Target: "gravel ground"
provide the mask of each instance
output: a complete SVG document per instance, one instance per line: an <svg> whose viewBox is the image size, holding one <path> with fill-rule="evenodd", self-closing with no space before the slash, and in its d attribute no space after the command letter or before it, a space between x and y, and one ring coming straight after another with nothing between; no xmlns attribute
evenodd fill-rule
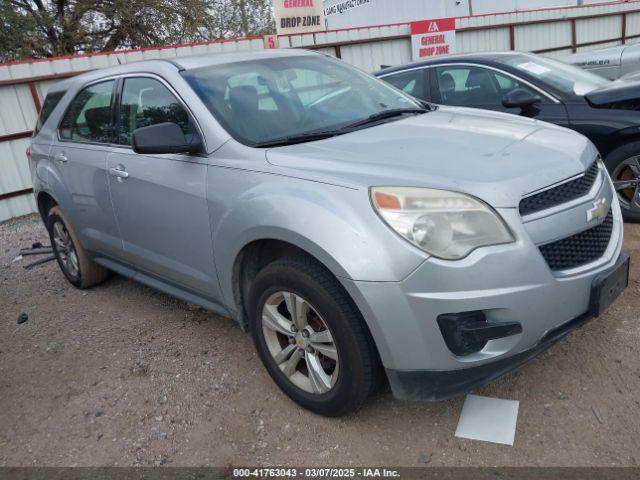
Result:
<svg viewBox="0 0 640 480"><path fill-rule="evenodd" d="M640 466L640 327L639 262L633 262L630 287L605 315L596 319L517 372L479 390L478 394L521 401L515 444L511 447L455 438L454 434L463 398L432 404L397 403L389 393L377 395L361 412L343 419L326 419L300 409L278 390L259 363L250 339L233 322L115 275L103 285L83 292L69 285L54 262L26 271L22 266L30 259L12 262L19 249L38 241L49 243L44 229L36 215L0 224L0 465L92 466L153 465L187 466L270 465L516 466L529 465L564 466ZM640 226L627 225L625 244L634 257L640 247ZM21 312L29 314L28 322L18 325L15 321Z"/></svg>

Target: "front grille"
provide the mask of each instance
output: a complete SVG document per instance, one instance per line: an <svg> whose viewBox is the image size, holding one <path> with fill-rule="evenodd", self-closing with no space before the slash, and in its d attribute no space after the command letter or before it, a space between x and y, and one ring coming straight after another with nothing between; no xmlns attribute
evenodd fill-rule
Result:
<svg viewBox="0 0 640 480"><path fill-rule="evenodd" d="M604 255L610 240L613 228L613 213L610 209L608 215L602 223L590 229L577 234L552 243L538 247L552 271L563 270L574 268L595 261Z"/></svg>
<svg viewBox="0 0 640 480"><path fill-rule="evenodd" d="M585 172L581 177L545 191L539 193L522 199L519 205L519 210L521 215L526 215L549 208L553 206L562 204L585 195L589 192L597 177L598 173L598 165L595 161Z"/></svg>

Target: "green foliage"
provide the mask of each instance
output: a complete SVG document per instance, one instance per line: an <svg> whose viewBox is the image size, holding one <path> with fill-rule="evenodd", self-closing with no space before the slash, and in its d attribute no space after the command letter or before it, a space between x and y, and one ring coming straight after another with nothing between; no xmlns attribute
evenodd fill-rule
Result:
<svg viewBox="0 0 640 480"><path fill-rule="evenodd" d="M272 33L275 29L269 0L0 0L0 62L23 58L35 58L127 48L135 48L169 44Z"/></svg>

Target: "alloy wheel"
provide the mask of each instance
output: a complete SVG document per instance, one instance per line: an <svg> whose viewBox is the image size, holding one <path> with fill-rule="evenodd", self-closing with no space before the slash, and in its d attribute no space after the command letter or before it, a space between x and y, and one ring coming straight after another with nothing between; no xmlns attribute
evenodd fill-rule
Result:
<svg viewBox="0 0 640 480"><path fill-rule="evenodd" d="M613 183L622 207L628 210L640 211L640 156L634 156L625 160L616 166L612 175Z"/></svg>
<svg viewBox="0 0 640 480"><path fill-rule="evenodd" d="M275 363L289 380L295 385L306 392L314 394L324 394L331 390L337 381L339 370L339 357L332 333L323 319L309 302L299 295L285 291L279 291L269 296L262 309L262 329L267 347Z"/></svg>
<svg viewBox="0 0 640 480"><path fill-rule="evenodd" d="M77 279L79 272L79 268L78 257L74 246L70 236L65 226L60 220L56 220L53 225L53 237L54 247L60 259L61 264L69 276Z"/></svg>

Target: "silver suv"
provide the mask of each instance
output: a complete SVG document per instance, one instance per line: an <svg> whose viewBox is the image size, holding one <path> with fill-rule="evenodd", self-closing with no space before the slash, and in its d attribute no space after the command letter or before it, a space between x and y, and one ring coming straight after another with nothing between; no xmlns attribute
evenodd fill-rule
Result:
<svg viewBox="0 0 640 480"><path fill-rule="evenodd" d="M599 315L627 285L629 259L621 250L623 233L620 209L609 178L589 140L567 129L505 114L422 104L390 86L332 58L300 49L138 62L79 75L50 88L30 146L31 171L39 211L49 231L60 269L78 289L97 285L113 271L233 319L250 332L267 371L284 392L303 407L325 415L343 415L356 409L386 380L397 399L435 400L465 393L523 364L589 318Z"/></svg>

